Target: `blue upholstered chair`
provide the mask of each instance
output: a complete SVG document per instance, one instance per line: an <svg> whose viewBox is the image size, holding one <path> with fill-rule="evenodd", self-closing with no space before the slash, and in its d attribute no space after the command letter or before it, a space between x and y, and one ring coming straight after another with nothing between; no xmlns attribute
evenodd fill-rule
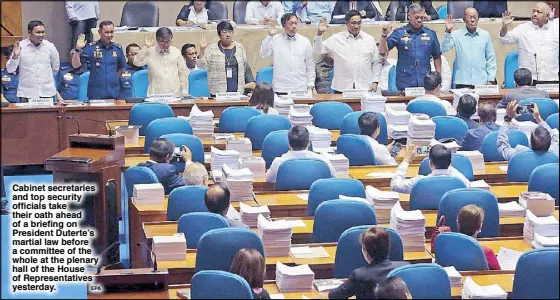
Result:
<svg viewBox="0 0 560 300"><path fill-rule="evenodd" d="M132 75L131 79L133 86L133 97L138 98L146 98L147 96L147 92L149 83L148 74L148 70L139 70Z"/></svg>
<svg viewBox="0 0 560 300"><path fill-rule="evenodd" d="M358 124L358 120L360 116L365 112L359 111L357 112L353 112L346 115L343 119L340 132L340 135L347 134L351 134L360 135L360 129ZM386 118L380 112L375 112L378 118L379 122L380 133L376 139L379 143L384 144L388 144L387 138L388 134L387 133L387 125Z"/></svg>
<svg viewBox="0 0 560 300"><path fill-rule="evenodd" d="M197 272L192 278L191 283L191 299L253 299L252 289L244 278L236 274L233 274L226 271L210 270Z"/></svg>
<svg viewBox="0 0 560 300"><path fill-rule="evenodd" d="M309 191L308 202L308 216L314 216L317 208L322 202L329 200L338 199L340 195L351 197L357 197L366 198L365 189L362 183L356 179L346 178L329 178L327 179L319 179L312 184Z"/></svg>
<svg viewBox="0 0 560 300"><path fill-rule="evenodd" d="M262 115L262 112L253 107L229 107L222 112L219 121L219 128L220 132L225 133L245 132L247 124L250 118L255 116Z"/></svg>
<svg viewBox="0 0 560 300"><path fill-rule="evenodd" d="M150 123L154 120L169 117L175 117L174 113L172 109L168 104L156 102L146 102L142 103L138 103L133 106L130 111L129 120L129 125L140 125L142 126L139 131L139 135L146 135L147 128Z"/></svg>
<svg viewBox="0 0 560 300"><path fill-rule="evenodd" d="M466 123L461 119L457 117L453 116L440 116L436 117L432 117L432 121L436 124L435 139L438 140L446 138L454 138L459 143L463 140L467 133L468 127Z"/></svg>
<svg viewBox="0 0 560 300"><path fill-rule="evenodd" d="M208 87L208 79L207 77L208 73L207 69L201 69L190 72L188 77L189 85L189 94L194 97L210 97L210 93Z"/></svg>
<svg viewBox="0 0 560 300"><path fill-rule="evenodd" d="M262 150L261 154L266 164L266 169L270 168L270 166L275 158L280 156L289 151L288 130L280 130L269 133L265 138L263 142Z"/></svg>
<svg viewBox="0 0 560 300"><path fill-rule="evenodd" d="M209 212L204 201L205 194L208 188L207 186L181 186L183 187L178 187L172 190L168 197L167 212L167 221L176 221L184 214L198 212Z"/></svg>
<svg viewBox="0 0 560 300"><path fill-rule="evenodd" d="M515 88L514 73L519 67L518 58L518 54L517 50L515 51L509 52L506 56L504 63L504 82L505 88L510 89Z"/></svg>
<svg viewBox="0 0 560 300"><path fill-rule="evenodd" d="M473 2L475 1L459 1L454 0L450 1L447 1L447 14L451 14L454 19L461 19L464 17L464 13L465 9L469 7L473 7Z"/></svg>
<svg viewBox="0 0 560 300"><path fill-rule="evenodd" d="M407 111L411 113L418 113L425 114L432 118L438 116L446 116L447 114L444 106L439 103L429 100L416 100L410 102L407 106Z"/></svg>
<svg viewBox="0 0 560 300"><path fill-rule="evenodd" d="M280 130L289 130L291 127L291 123L286 117L278 115L259 115L249 119L246 129L245 136L251 140L253 150L262 150L264 141L267 135L272 132Z"/></svg>
<svg viewBox="0 0 560 300"><path fill-rule="evenodd" d="M560 205L559 204L559 188L558 184L559 180L559 163L549 163L551 164L546 164L536 167L532 172L529 179L528 186L528 191L537 191L547 193L555 199L556 206Z"/></svg>
<svg viewBox="0 0 560 300"><path fill-rule="evenodd" d="M190 134L180 133L174 133L170 134L166 134L159 137L165 138L172 142L177 147L184 145L188 147L192 154L192 161L204 164L204 150L203 145L201 139L196 136ZM182 160L177 162L171 162L175 166L178 172L184 172L185 164Z"/></svg>
<svg viewBox="0 0 560 300"><path fill-rule="evenodd" d="M439 19L444 20L447 16L447 6L446 4L442 4L444 5L440 5L437 9L437 11L439 18Z"/></svg>
<svg viewBox="0 0 560 300"><path fill-rule="evenodd" d="M514 275L513 290L511 296L512 299L559 299L559 288L558 284L559 278L559 247L554 248L545 248L530 250L522 254L518 259Z"/></svg>
<svg viewBox="0 0 560 300"><path fill-rule="evenodd" d="M438 209L440 201L445 193L454 189L465 188L465 184L460 180L458 178L445 176L433 176L420 179L411 189L410 200L410 210L420 209L423 210L433 210Z"/></svg>
<svg viewBox="0 0 560 300"><path fill-rule="evenodd" d="M89 78L90 76L90 72L88 71L80 75L79 81L78 96L78 101L87 101L88 99L87 95Z"/></svg>
<svg viewBox="0 0 560 300"><path fill-rule="evenodd" d="M153 120L148 124L145 132L145 136L144 153L148 153L151 145L153 141L163 135L175 133L179 133L188 134L192 135L193 133L191 124L186 120L182 118L174 117L166 117ZM181 145L176 145L177 148Z"/></svg>
<svg viewBox="0 0 560 300"><path fill-rule="evenodd" d="M199 241L202 235L210 230L229 227L227 220L222 216L214 213L206 212L193 212L184 214L179 218L177 230L178 233L184 233L188 249L196 249Z"/></svg>
<svg viewBox="0 0 560 300"><path fill-rule="evenodd" d="M559 113L554 113L546 118L546 123L553 129L559 129Z"/></svg>
<svg viewBox="0 0 560 300"><path fill-rule="evenodd" d="M460 172L470 181L474 181L474 173L472 164L470 160L463 155L454 153L452 155L452 161L451 166L458 170ZM428 175L432 172L430 166L429 167L430 161L428 156L421 161L419 168L419 175Z"/></svg>
<svg viewBox="0 0 560 300"><path fill-rule="evenodd" d="M421 263L415 264L401 266L392 270L386 277L400 277L405 282L410 293L413 299L451 299L451 290L449 278L446 271L440 266L436 264L426 263Z"/></svg>
<svg viewBox="0 0 560 300"><path fill-rule="evenodd" d="M534 169L539 166L550 163L557 163L559 162L557 154L551 152L535 151L528 151L517 153L512 157L508 163L507 177L507 181L512 182L528 182L531 174Z"/></svg>
<svg viewBox="0 0 560 300"><path fill-rule="evenodd" d="M504 161L505 159L499 152L497 147L497 143L498 131L493 131L486 135L483 140L480 151L481 151L484 157L485 162L500 161ZM508 132L508 136L511 147L516 147L517 145L521 145L528 146L528 139L526 134L519 130L511 129Z"/></svg>
<svg viewBox="0 0 560 300"><path fill-rule="evenodd" d="M459 271L481 271L489 269L485 254L481 246L476 239L473 238L464 234L453 232L439 233L435 240L435 255L436 263L444 267L453 266Z"/></svg>
<svg viewBox="0 0 560 300"><path fill-rule="evenodd" d="M529 105L532 101L537 106L541 117L545 120L550 116L558 112L558 106L552 99L548 98L530 98L519 101L519 105ZM531 114L524 114L515 118L519 121L531 121L536 122L536 121Z"/></svg>
<svg viewBox="0 0 560 300"><path fill-rule="evenodd" d="M246 6L249 1L239 1L239 0L234 2L233 7L233 21L238 24L246 24L245 19L246 10Z"/></svg>
<svg viewBox="0 0 560 300"><path fill-rule="evenodd" d="M328 178L332 178L329 166L322 160L310 158L300 158L296 159L291 159L281 163L278 169L275 190L307 190L311 187L312 183L319 179Z"/></svg>
<svg viewBox="0 0 560 300"><path fill-rule="evenodd" d="M351 134L345 134L338 137L337 142L337 153L342 154L348 158L350 166L376 165L375 155L369 141L363 136Z"/></svg>
<svg viewBox="0 0 560 300"><path fill-rule="evenodd" d="M329 200L320 204L316 211L314 221L312 239L312 243L320 243L337 242L344 231L352 227L362 225L376 225L377 221L373 207L363 202L352 200Z"/></svg>
<svg viewBox="0 0 560 300"><path fill-rule="evenodd" d="M388 87L390 91L398 91L398 89L396 85L396 66L392 66L389 71L388 78Z"/></svg>
<svg viewBox="0 0 560 300"><path fill-rule="evenodd" d="M340 130L342 125L343 120L346 115L352 112L352 108L348 104L340 102L321 102L313 105L310 110L310 114L314 117L312 121L314 126L331 130Z"/></svg>
<svg viewBox="0 0 560 300"><path fill-rule="evenodd" d="M124 174L127 192L130 198L133 194L133 186L136 184L142 184L159 183L158 179L154 172L150 169L146 167L138 166L134 166L126 169Z"/></svg>
<svg viewBox="0 0 560 300"><path fill-rule="evenodd" d="M257 84L263 82L265 82L271 86L272 86L273 72L273 67L271 66L267 66L269 67L264 67L258 70L257 74L256 75L256 82Z"/></svg>

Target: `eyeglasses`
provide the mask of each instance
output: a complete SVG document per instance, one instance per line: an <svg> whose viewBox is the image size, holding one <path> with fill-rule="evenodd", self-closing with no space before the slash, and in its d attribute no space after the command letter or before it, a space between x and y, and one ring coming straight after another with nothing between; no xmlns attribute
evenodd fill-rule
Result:
<svg viewBox="0 0 560 300"><path fill-rule="evenodd" d="M233 32L233 30L221 30L220 33L223 34L232 34Z"/></svg>
<svg viewBox="0 0 560 300"><path fill-rule="evenodd" d="M167 44L171 43L171 40L157 40L157 43L162 44Z"/></svg>

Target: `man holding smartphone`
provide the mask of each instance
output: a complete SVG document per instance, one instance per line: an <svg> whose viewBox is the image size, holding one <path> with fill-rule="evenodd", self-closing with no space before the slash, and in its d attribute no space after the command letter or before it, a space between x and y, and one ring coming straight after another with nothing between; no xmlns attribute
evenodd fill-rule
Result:
<svg viewBox="0 0 560 300"><path fill-rule="evenodd" d="M358 123L360 130L360 134L366 137L372 149L377 165L395 165L397 164L394 158L400 149L401 148L397 147L394 141L389 145L384 145L379 143L376 139L379 135L381 129L379 125L379 120L376 113L372 112L364 112L358 119ZM393 149L397 149L395 153L393 153ZM402 146L403 145L399 143Z"/></svg>

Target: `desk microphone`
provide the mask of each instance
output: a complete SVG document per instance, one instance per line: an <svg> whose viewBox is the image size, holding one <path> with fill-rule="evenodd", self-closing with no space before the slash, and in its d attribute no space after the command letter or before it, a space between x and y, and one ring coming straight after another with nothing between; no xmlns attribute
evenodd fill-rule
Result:
<svg viewBox="0 0 560 300"><path fill-rule="evenodd" d="M109 132L109 136L113 136L111 128L108 122L106 121L97 120L93 119L85 118L81 117L67 116L67 119L71 119L76 121L78 125L78 134L80 133L78 120L83 120L95 122L104 123L106 126Z"/></svg>
<svg viewBox="0 0 560 300"><path fill-rule="evenodd" d="M539 79L538 67L537 60L537 55L538 54L534 53L535 67L537 80L536 80L538 83Z"/></svg>
<svg viewBox="0 0 560 300"><path fill-rule="evenodd" d="M138 242L136 245L139 247L143 247L150 251L152 255L152 259L154 267L152 272L154 273L157 272L157 258L155 252L150 248L143 242Z"/></svg>
<svg viewBox="0 0 560 300"><path fill-rule="evenodd" d="M80 127L80 125L78 121L76 121L78 120L72 117L68 116L67 115L67 119L69 119L75 121L77 125L77 128L78 134L81 134Z"/></svg>
<svg viewBox="0 0 560 300"><path fill-rule="evenodd" d="M102 259L108 251L109 250L113 248L117 245L120 245L120 243L121 242L117 241L113 243L102 252L99 256ZM100 264L97 269L96 275L99 275L103 266L103 265Z"/></svg>

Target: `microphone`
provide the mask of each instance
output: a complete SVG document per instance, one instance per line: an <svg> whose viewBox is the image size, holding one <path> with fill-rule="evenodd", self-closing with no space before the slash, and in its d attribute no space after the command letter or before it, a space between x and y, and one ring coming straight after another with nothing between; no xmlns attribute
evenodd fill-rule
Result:
<svg viewBox="0 0 560 300"><path fill-rule="evenodd" d="M152 259L154 267L152 272L157 272L157 258L155 252L150 248L143 242L138 242L136 245L139 247L143 247L150 251L152 255Z"/></svg>
<svg viewBox="0 0 560 300"><path fill-rule="evenodd" d="M113 136L111 128L108 122L106 121L97 120L93 119L85 118L81 117L67 116L67 119L79 120L83 120L95 122L104 123L106 126L109 132L109 136Z"/></svg>
<svg viewBox="0 0 560 300"><path fill-rule="evenodd" d="M537 80L536 80L538 83L539 79L538 67L537 60L537 55L538 54L534 53L535 67Z"/></svg>
<svg viewBox="0 0 560 300"><path fill-rule="evenodd" d="M77 126L78 134L81 134L79 122L77 120L70 116L67 116L67 119L72 120L74 120L76 122Z"/></svg>
<svg viewBox="0 0 560 300"><path fill-rule="evenodd" d="M103 258L104 256L108 251L109 250L113 248L117 245L120 245L120 243L121 242L117 241L113 243L102 252L99 256L99 257ZM99 275L103 266L103 265L100 264L97 269L96 275Z"/></svg>

